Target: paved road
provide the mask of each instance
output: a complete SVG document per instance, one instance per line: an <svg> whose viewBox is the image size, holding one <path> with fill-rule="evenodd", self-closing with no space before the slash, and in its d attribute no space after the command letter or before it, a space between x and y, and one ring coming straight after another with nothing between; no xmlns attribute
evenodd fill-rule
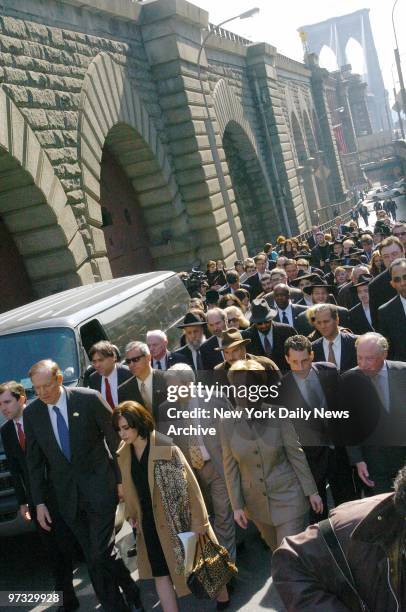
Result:
<svg viewBox="0 0 406 612"><path fill-rule="evenodd" d="M272 612L284 612L284 608L271 586L270 571L270 552L265 550L255 531L251 530L246 539L245 549L238 557L239 575L229 611L254 612L268 610ZM36 535L2 539L0 557L2 569L0 573L0 590L31 590L50 589L52 585L46 560L41 554ZM89 612L98 608L85 566L81 564L75 569L75 588L81 603L82 612ZM152 581L144 581L140 583L144 604L147 611L161 612L154 589ZM189 597L181 599L180 608L181 612L208 612L215 609L215 604L198 601ZM125 552L132 543L132 532L126 523L116 539L124 554L123 558L127 561ZM406 220L406 197L397 198L399 220ZM136 565L136 559L129 559L128 564L135 580L139 579ZM369 226L372 230L376 220L376 214L372 211L369 220ZM44 607L31 608L32 612L40 612ZM12 611L16 608L1 608L1 612Z"/></svg>
<svg viewBox="0 0 406 612"><path fill-rule="evenodd" d="M271 553L265 549L258 535L252 527L245 541L245 546L238 558L239 574L229 611L255 612L265 610L273 612L283 612L284 608L277 595L271 587L270 571ZM32 535L7 538L1 541L1 557L0 590L31 590L50 589L52 585L46 560L41 553L36 536ZM80 611L89 612L97 609L97 603L84 565L80 564L75 571L75 588L81 604ZM132 543L132 532L126 522L117 539L119 547L124 552L123 557L130 568L134 579L138 580L138 572L136 568L136 559L127 559L125 552ZM154 591L153 580L139 582L146 611L162 612ZM180 611L185 612L210 612L215 610L215 603L199 601L191 597L180 599ZM38 606L34 608L24 608L33 612L55 609L51 607ZM0 608L1 612L12 611L17 608Z"/></svg>

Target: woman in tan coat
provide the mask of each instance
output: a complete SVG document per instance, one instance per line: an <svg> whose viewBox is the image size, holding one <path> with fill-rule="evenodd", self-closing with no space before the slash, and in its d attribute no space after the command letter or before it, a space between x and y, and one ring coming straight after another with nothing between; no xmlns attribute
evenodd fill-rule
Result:
<svg viewBox="0 0 406 612"><path fill-rule="evenodd" d="M323 505L304 453L298 441L295 429L289 420L273 418L268 412L273 407L261 401L251 404L238 399L236 408L241 414L235 414L234 418L221 420L220 431L226 482L235 520L240 527L247 529L248 518L254 522L260 532L262 537L273 551L279 545L284 537L301 532L305 528L309 505L307 498L315 512L322 512ZM263 366L252 360L237 361L229 370L230 382L237 387L266 384L261 372L246 372L254 370L264 370ZM258 418L253 418L249 411L252 407L261 414Z"/></svg>
<svg viewBox="0 0 406 612"><path fill-rule="evenodd" d="M173 445L172 440L166 436L155 431L153 418L145 408L133 401L127 401L120 404L113 412L113 423L123 441L117 452L122 478L122 491L125 503L126 515L137 530L137 547L139 575L141 579L154 578L161 605L164 612L178 612L176 594L180 597L190 593L183 570L183 553L177 534L186 531L192 531L198 534L207 534L213 541L218 542L210 525L207 512L200 489L193 472L179 448ZM225 586L217 599L219 609L225 608L228 603L228 594Z"/></svg>

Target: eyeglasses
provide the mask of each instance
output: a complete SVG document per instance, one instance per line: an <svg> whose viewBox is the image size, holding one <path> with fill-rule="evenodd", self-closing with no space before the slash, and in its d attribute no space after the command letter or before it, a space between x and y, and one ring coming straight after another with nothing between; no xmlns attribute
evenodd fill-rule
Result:
<svg viewBox="0 0 406 612"><path fill-rule="evenodd" d="M144 355L141 355L130 358L126 358L125 361L126 364L129 365L132 363L136 363L144 357L146 356Z"/></svg>
<svg viewBox="0 0 406 612"><path fill-rule="evenodd" d="M400 276L394 276L392 279L393 282L396 283L400 283L402 281L406 281L406 274L404 274Z"/></svg>
<svg viewBox="0 0 406 612"><path fill-rule="evenodd" d="M394 238L395 237L406 236L406 231L402 231L404 232L393 233Z"/></svg>

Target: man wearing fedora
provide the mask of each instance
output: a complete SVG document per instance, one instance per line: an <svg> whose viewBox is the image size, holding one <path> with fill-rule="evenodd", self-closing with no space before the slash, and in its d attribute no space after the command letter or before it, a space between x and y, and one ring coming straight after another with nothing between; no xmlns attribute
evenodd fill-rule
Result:
<svg viewBox="0 0 406 612"><path fill-rule="evenodd" d="M333 288L331 285L327 285L318 275L313 275L311 284L302 288L305 295L311 296L312 302L313 305L327 303L334 303L335 301L333 295L331 295ZM350 325L349 310L345 308L337 305L337 309L339 320L339 325L348 329ZM298 324L302 329L305 328L307 319L306 313L301 313L298 317Z"/></svg>
<svg viewBox="0 0 406 612"><path fill-rule="evenodd" d="M374 331L371 314L369 306L369 295L368 286L373 278L373 276L369 274L360 274L356 283L352 287L352 291L356 296L359 301L355 306L350 309L350 328L354 334L361 335L368 332Z"/></svg>
<svg viewBox="0 0 406 612"><path fill-rule="evenodd" d="M196 313L188 312L185 316L182 324L177 326L179 329L183 329L186 340L185 346L173 353L173 363L187 363L193 370L195 372L203 369L203 364L200 349L206 339L204 335L204 327L207 323L199 318Z"/></svg>
<svg viewBox="0 0 406 612"><path fill-rule="evenodd" d="M254 355L267 357L276 363L281 372L287 370L288 368L284 355L284 344L286 339L291 336L296 335L296 330L292 326L282 323L274 323L273 320L277 315L277 310L271 308L266 300L260 300L252 302L250 323L253 325L242 333L243 339L250 339L250 347L251 351Z"/></svg>
<svg viewBox="0 0 406 612"><path fill-rule="evenodd" d="M239 330L235 328L230 328L223 331L221 337L221 348L214 349L218 351L218 352L223 351L225 361L215 366L214 370L227 372L229 369L235 362L248 359L253 360L259 363L267 370L278 370L277 364L265 356L259 356L248 353L247 348L251 341L250 339L244 339Z"/></svg>
<svg viewBox="0 0 406 612"><path fill-rule="evenodd" d="M358 259L352 260L351 258L349 266L354 266L351 271L351 279L341 287L337 295L337 303L341 306L350 309L358 303L357 294L352 291L352 287L356 284L360 275L369 273L369 269L367 265L363 264L360 264Z"/></svg>

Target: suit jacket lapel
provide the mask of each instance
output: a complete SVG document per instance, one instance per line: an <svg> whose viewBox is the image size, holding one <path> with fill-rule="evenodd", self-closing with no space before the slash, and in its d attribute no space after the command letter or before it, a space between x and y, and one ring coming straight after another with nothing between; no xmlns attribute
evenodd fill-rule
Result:
<svg viewBox="0 0 406 612"><path fill-rule="evenodd" d="M67 407L69 430L69 436L70 444L71 458L73 458L76 438L75 433L76 435L76 417L73 416L75 411L75 406L73 405L73 401L71 392L68 388L64 387L66 394Z"/></svg>
<svg viewBox="0 0 406 612"><path fill-rule="evenodd" d="M65 458L61 450L55 435L49 414L47 404L41 401L42 408L38 410L38 419L41 424L41 432L47 440L56 453L60 455Z"/></svg>

